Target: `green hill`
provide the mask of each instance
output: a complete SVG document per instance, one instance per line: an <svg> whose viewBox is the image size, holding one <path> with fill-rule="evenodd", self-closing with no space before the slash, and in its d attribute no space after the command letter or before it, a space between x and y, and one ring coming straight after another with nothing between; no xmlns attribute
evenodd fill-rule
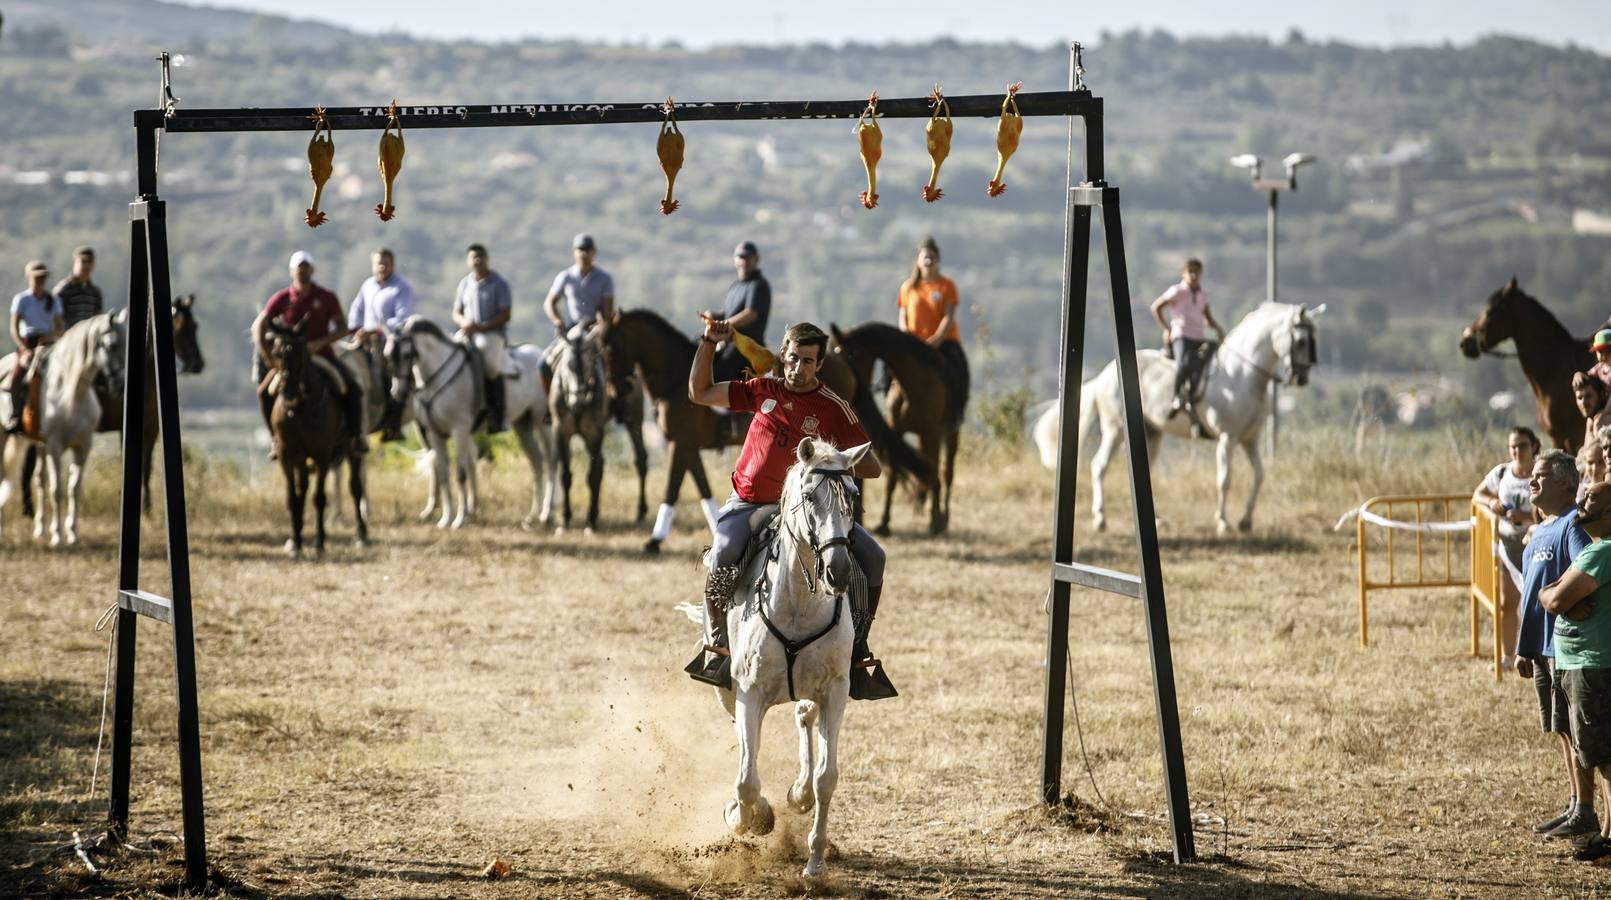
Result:
<svg viewBox="0 0 1611 900"><path fill-rule="evenodd" d="M934 233L963 295L974 365L985 387L1048 386L1054 368L1068 128L1059 120L1031 120L1000 199L983 194L994 160L992 121L959 119L942 202L924 205L917 194L929 171L919 121L888 123L877 211L855 204L864 178L847 122L689 123L679 214L662 218L654 125L410 133L393 223L376 221L375 134L339 133L326 227L309 231L300 220L309 198L304 135L172 135L162 142L162 194L170 203L175 290L198 293L210 369L186 385L187 403L241 405L249 395L244 329L299 247L320 259L318 280L349 298L367 272L368 250L390 245L429 313L444 319L466 243L482 241L517 292L516 338L546 338L538 306L576 231L594 232L624 306L651 306L693 329L697 310L717 304L731 275L728 252L741 237L759 242L781 321L888 318L917 240ZM1454 337L1488 293L1514 273L1579 332L1606 319L1607 238L1574 233L1573 212L1611 209L1611 58L1497 36L1469 45L1379 50L1303 39L1186 39L1158 32L1090 35L1087 82L1107 101L1109 179L1122 188L1137 320L1189 253L1203 257L1219 317L1230 322L1263 298L1264 202L1225 158L1249 150L1275 159L1294 149L1322 156L1282 206L1281 299L1332 305L1322 335L1322 362L1332 370L1444 371L1492 387L1518 379L1512 367L1458 362ZM479 43L354 35L329 26L145 1L8 2L0 38L0 270L21 286L20 264L41 255L63 269L72 245L96 243L110 296L123 297L132 146L130 110L156 101L158 49L185 54L174 85L184 107L558 102L601 100L810 99L922 95L938 80L950 94L992 92L1019 78L1030 91L1067 86L1067 47L943 42L689 49L538 41ZM1093 265L1093 310L1106 302L1104 265Z"/></svg>

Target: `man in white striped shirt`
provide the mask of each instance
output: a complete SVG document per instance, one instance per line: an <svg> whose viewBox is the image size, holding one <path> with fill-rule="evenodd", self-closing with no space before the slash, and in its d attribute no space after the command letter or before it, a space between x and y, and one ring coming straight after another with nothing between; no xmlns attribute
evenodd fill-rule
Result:
<svg viewBox="0 0 1611 900"><path fill-rule="evenodd" d="M404 321L415 313L416 299L411 283L395 271L395 256L389 248L381 247L371 254L372 276L363 282L348 311L348 326L355 332L354 341L365 354L369 365L372 385L382 389L386 382L385 366L382 354L385 336L400 328ZM383 390L386 406L379 424L384 441L401 440L400 422L402 407L389 390Z"/></svg>

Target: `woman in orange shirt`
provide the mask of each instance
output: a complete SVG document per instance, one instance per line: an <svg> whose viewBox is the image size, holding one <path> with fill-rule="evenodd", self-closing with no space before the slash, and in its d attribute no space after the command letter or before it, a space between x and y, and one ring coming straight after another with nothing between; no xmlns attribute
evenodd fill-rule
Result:
<svg viewBox="0 0 1611 900"><path fill-rule="evenodd" d="M933 237L928 237L918 246L911 277L902 284L898 296L899 328L925 341L938 350L946 367L947 384L956 395L956 400L951 404L959 420L966 400L970 379L967 359L961 343L958 322L959 296L954 282L940 274L940 251Z"/></svg>

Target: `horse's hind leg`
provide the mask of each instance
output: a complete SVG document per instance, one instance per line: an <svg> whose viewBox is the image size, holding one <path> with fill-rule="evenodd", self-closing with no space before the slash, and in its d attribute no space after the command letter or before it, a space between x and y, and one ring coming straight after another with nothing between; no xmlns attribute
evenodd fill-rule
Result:
<svg viewBox="0 0 1611 900"><path fill-rule="evenodd" d="M467 429L458 431L453 434L454 452L455 456L453 469L459 491L459 503L457 513L451 520L451 527L460 529L474 513L475 499L475 476L476 452L473 437Z"/></svg>
<svg viewBox="0 0 1611 900"><path fill-rule="evenodd" d="M349 460L349 489L353 505L357 546L361 548L367 546L368 536L367 524L366 467L362 459ZM335 494L341 495L338 487Z"/></svg>
<svg viewBox="0 0 1611 900"><path fill-rule="evenodd" d="M589 457L588 484L590 496L585 531L589 534L593 533L598 521L601 490L605 464L602 445L602 429L588 448Z"/></svg>
<svg viewBox="0 0 1611 900"><path fill-rule="evenodd" d="M1100 443L1091 464L1091 482L1093 526L1098 531L1105 530L1105 526L1103 477L1111 461L1112 456L1121 438L1121 433L1118 426L1110 428L1105 421L1102 425Z"/></svg>
<svg viewBox="0 0 1611 900"><path fill-rule="evenodd" d="M69 473L67 489L67 511L64 528L64 536L67 544L72 545L78 543L77 526L78 509L82 499L83 478L88 451L88 446L71 448L72 460L69 466Z"/></svg>
<svg viewBox="0 0 1611 900"><path fill-rule="evenodd" d="M1230 526L1226 516L1226 501L1231 479L1231 439L1229 434L1222 434L1215 444L1217 502L1215 518L1217 534L1224 535L1230 532Z"/></svg>
<svg viewBox="0 0 1611 900"><path fill-rule="evenodd" d="M896 488L896 481L892 478L885 479L886 496L881 521L874 529L874 533L880 536L888 536L891 532L890 525L893 500Z"/></svg>
<svg viewBox="0 0 1611 900"><path fill-rule="evenodd" d="M947 523L942 512L942 492L945 486L942 468L944 447L943 436L939 434L926 434L920 438L920 452L935 464L936 482L933 492L927 499L930 510L929 535L938 535L945 530Z"/></svg>
<svg viewBox="0 0 1611 900"><path fill-rule="evenodd" d="M528 462L532 477L532 502L527 514L521 522L522 529L530 529L539 514L539 491L542 480L542 467L545 461L537 444L534 428L533 416L529 415L513 425L513 430L524 455Z"/></svg>
<svg viewBox="0 0 1611 900"><path fill-rule="evenodd" d="M556 428L555 433L556 457L559 470L561 493L561 514L560 523L556 528L556 534L563 534L571 524L572 510L570 500L570 491L572 484L572 478L570 454L571 432L569 428Z"/></svg>
<svg viewBox="0 0 1611 900"><path fill-rule="evenodd" d="M282 448L282 470L286 483L286 497L287 509L291 524L291 537L285 548L292 559L300 559L302 546L301 536L302 532L306 477L305 468L300 462L293 463L289 458L290 452Z"/></svg>
<svg viewBox="0 0 1611 900"><path fill-rule="evenodd" d="M56 547L62 543L62 528L63 508L66 496L66 480L63 476L62 449L53 447L47 450L46 459L46 471L48 482L48 499L50 503L50 535L49 546ZM45 503L41 500L40 507L42 512Z"/></svg>
<svg viewBox="0 0 1611 900"><path fill-rule="evenodd" d="M848 689L843 681L831 686L822 699L817 725L818 755L814 777L815 805L812 828L808 840L809 857L802 873L806 877L815 877L821 873L829 843L827 825L830 803L837 784L838 772L838 743L840 727L848 698Z"/></svg>
<svg viewBox="0 0 1611 900"><path fill-rule="evenodd" d="M332 485L336 486L331 495L330 521L335 522L341 521L344 517L344 505L342 499L343 494L339 487L342 482L341 476L343 468L347 463L344 458L339 457L331 463L329 470Z"/></svg>
<svg viewBox="0 0 1611 900"><path fill-rule="evenodd" d="M788 803L796 812L804 813L812 809L815 799L813 780L815 765L815 735L813 731L818 721L819 711L818 705L810 701L801 701L796 705L795 716L799 737L799 772L787 795Z"/></svg>
<svg viewBox="0 0 1611 900"><path fill-rule="evenodd" d="M726 823L733 832L740 835L748 833L763 835L770 833L774 825L774 816L769 804L761 794L761 783L758 771L758 755L760 748L760 729L766 710L753 689L736 696L734 721L739 740L739 772L735 787L735 798L728 803L725 812Z"/></svg>
<svg viewBox="0 0 1611 900"><path fill-rule="evenodd" d="M943 482L944 500L941 514L943 523L948 526L949 520L955 464L960 436L960 428L949 431L945 442Z"/></svg>
<svg viewBox="0 0 1611 900"><path fill-rule="evenodd" d="M641 423L636 427L627 427L628 435L632 443L634 464L638 482L639 492L635 523L640 524L646 520L648 509L646 498L646 479L648 471L647 452L643 440Z"/></svg>

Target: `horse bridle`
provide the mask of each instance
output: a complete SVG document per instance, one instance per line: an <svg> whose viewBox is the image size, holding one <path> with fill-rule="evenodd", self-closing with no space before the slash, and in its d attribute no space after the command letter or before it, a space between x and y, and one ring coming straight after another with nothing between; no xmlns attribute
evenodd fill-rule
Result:
<svg viewBox="0 0 1611 900"><path fill-rule="evenodd" d="M788 536L797 543L810 547L813 558L811 568L807 567L805 560L801 559L801 570L808 590L815 594L825 578L825 559L827 551L837 546L852 547L850 534L818 542L813 526L803 540L792 525L792 516L785 515L783 523ZM800 498L791 511L803 511L807 498L831 478L844 491L851 495L856 493L853 476L849 469L814 467L806 472L807 479L813 476L820 478L813 484L802 486Z"/></svg>
<svg viewBox="0 0 1611 900"><path fill-rule="evenodd" d="M832 477L844 490L854 493L855 489L850 470L815 467L806 472L806 477L820 476L821 480L807 488L802 485L800 501L781 516L784 532L797 544L803 543L810 547L815 558L816 583L812 582L812 572L801 559L801 573L811 594L817 594L818 586L825 583L825 552L835 546L844 546L848 549L852 544L849 536L833 538L820 543L816 542L814 534L808 535L809 540L802 540L791 525L791 512L803 510L807 498ZM769 591L759 587L757 610L762 623L785 650L787 687L791 701L797 699L793 675L795 661L802 651L817 640L833 631L839 624L844 605L843 597L835 597L833 616L827 625L813 634L802 639L793 639L784 634L767 615L765 599ZM777 545L774 540L770 554L772 562L776 560Z"/></svg>
<svg viewBox="0 0 1611 900"><path fill-rule="evenodd" d="M437 379L451 368L445 363L424 379L417 389L422 399L422 420L434 428L432 409L435 399L469 366L469 348L457 342L451 342L457 351L454 355L460 362L439 384ZM397 364L393 364L392 379L405 378L399 371L411 371L418 360L412 333L396 333L394 337L398 357ZM402 402L402 398L398 398L397 402Z"/></svg>
<svg viewBox="0 0 1611 900"><path fill-rule="evenodd" d="M1285 377L1278 373L1264 368L1246 354L1225 343L1221 343L1220 350L1228 350L1245 361L1254 369L1272 381L1284 385L1289 385L1300 375L1305 373L1318 362L1315 326L1312 322L1301 319L1293 324L1292 329L1294 336L1290 342L1285 361L1286 373ZM1300 347L1303 359L1299 362Z"/></svg>

